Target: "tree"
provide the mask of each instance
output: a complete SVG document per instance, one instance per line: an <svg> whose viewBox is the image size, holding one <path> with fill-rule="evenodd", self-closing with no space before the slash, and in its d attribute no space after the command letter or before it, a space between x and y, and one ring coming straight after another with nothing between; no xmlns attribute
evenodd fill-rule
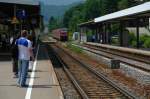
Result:
<svg viewBox="0 0 150 99"><path fill-rule="evenodd" d="M83 4L80 4L70 9L66 12L64 16L63 23L65 27L69 28L70 31L76 31L77 29L77 24L79 24L79 23L84 21L83 14Z"/></svg>
<svg viewBox="0 0 150 99"><path fill-rule="evenodd" d="M73 14L73 16L70 21L69 23L69 27L70 31L75 32L73 31L77 31L77 25L82 22L83 22L82 13L79 11L75 11Z"/></svg>
<svg viewBox="0 0 150 99"><path fill-rule="evenodd" d="M122 1L118 2L118 9L120 10L128 8L129 6L128 0L120 0Z"/></svg>
<svg viewBox="0 0 150 99"><path fill-rule="evenodd" d="M59 20L53 17L53 16L52 17L51 16L49 20L49 24L48 28L49 26L49 31L52 31L53 29L60 28L61 25Z"/></svg>
<svg viewBox="0 0 150 99"><path fill-rule="evenodd" d="M118 10L117 6L119 1L121 0L101 0L101 9L102 15L103 15L107 14L112 13Z"/></svg>
<svg viewBox="0 0 150 99"><path fill-rule="evenodd" d="M63 23L66 28L67 27L69 26L69 22L73 14L74 8L75 7L72 8L65 12L67 13L64 14Z"/></svg>
<svg viewBox="0 0 150 99"><path fill-rule="evenodd" d="M91 20L92 20L97 17L98 17L111 13L116 12L116 11L131 7L142 3L145 2L150 1L150 0L143 0L141 3L141 0L86 0L85 3L81 4L78 5L71 8L67 11L66 12L63 19L63 23L65 27L69 28L70 31L76 31L77 29L77 24L81 24L79 23L84 22Z"/></svg>
<svg viewBox="0 0 150 99"><path fill-rule="evenodd" d="M85 20L90 20L95 18L96 17L100 16L101 14L101 0L87 0L84 7L84 14Z"/></svg>

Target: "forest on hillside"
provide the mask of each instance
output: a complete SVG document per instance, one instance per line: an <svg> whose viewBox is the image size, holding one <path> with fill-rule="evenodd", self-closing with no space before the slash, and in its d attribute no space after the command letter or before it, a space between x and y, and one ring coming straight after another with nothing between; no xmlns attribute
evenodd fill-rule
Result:
<svg viewBox="0 0 150 99"><path fill-rule="evenodd" d="M140 4L144 2L150 1L150 0L145 0L141 2L141 0L86 0L85 4L81 4L70 9L65 13L63 21L64 25L64 26L69 28L69 30L74 31L78 30L77 29L77 24L91 20L97 17L98 17L111 13L127 8Z"/></svg>
<svg viewBox="0 0 150 99"><path fill-rule="evenodd" d="M63 20L59 20L54 17L51 17L49 20L49 28L50 32L51 30L56 28L65 27L69 28L70 31L77 31L77 24L91 20L97 17L98 17L111 13L127 8L140 4L145 2L150 1L150 0L86 0L85 2L77 5L73 7L66 11L64 17L63 15Z"/></svg>
<svg viewBox="0 0 150 99"><path fill-rule="evenodd" d="M63 17L63 20L59 20L53 17L50 18L49 23L49 29L50 31L54 29L64 27L68 28L69 32L72 33L76 31L78 31L78 29L77 25L83 22L86 22L92 20L97 17L98 17L115 12L121 10L138 5L148 1L150 1L150 0L86 0L85 2L77 5L73 7L66 11ZM134 34L130 34L132 35L134 40L132 41L131 42L133 46L136 45L136 41L135 43L136 38ZM145 35L140 39L143 39L144 37L144 41L146 36L147 39L147 34L145 37ZM147 44L146 45L150 45L150 39ZM148 47L150 46L146 46Z"/></svg>

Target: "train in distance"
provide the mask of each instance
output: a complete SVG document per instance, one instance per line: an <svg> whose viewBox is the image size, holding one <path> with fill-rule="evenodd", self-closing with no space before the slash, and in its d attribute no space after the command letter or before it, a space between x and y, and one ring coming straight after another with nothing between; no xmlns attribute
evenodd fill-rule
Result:
<svg viewBox="0 0 150 99"><path fill-rule="evenodd" d="M56 29L52 31L52 37L53 37L58 40L63 41L67 41L68 39L68 32L67 28L58 28L60 29Z"/></svg>

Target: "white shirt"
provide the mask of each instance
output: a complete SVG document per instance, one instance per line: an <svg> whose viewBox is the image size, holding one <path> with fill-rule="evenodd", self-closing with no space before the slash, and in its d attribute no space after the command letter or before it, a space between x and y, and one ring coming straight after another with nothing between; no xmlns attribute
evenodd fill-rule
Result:
<svg viewBox="0 0 150 99"><path fill-rule="evenodd" d="M22 60L30 60L30 55L31 57L30 52L31 47L32 49L31 41L23 37L22 37L18 39L16 43L18 45L19 51L19 59Z"/></svg>
<svg viewBox="0 0 150 99"><path fill-rule="evenodd" d="M12 44L14 39L12 36L10 39L10 44Z"/></svg>

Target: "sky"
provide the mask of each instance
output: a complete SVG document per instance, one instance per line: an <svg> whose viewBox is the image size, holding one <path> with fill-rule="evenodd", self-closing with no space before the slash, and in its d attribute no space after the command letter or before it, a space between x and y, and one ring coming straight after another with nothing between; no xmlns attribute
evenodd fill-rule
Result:
<svg viewBox="0 0 150 99"><path fill-rule="evenodd" d="M53 5L66 5L70 4L74 2L82 1L84 0L39 0L42 1L46 4Z"/></svg>

